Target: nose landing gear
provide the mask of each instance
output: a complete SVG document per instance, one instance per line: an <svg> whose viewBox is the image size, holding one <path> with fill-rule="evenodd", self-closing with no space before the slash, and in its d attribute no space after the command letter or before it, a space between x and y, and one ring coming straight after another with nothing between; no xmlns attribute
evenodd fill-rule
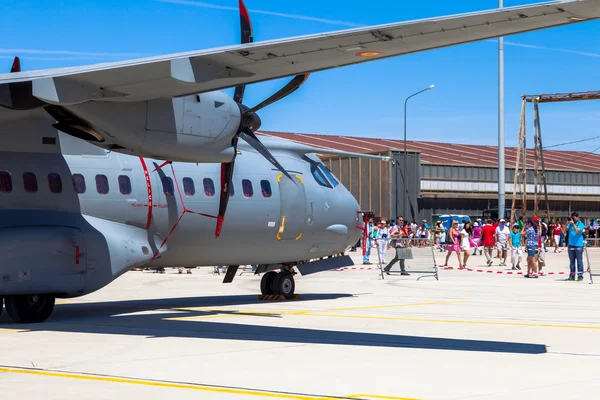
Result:
<svg viewBox="0 0 600 400"><path fill-rule="evenodd" d="M284 269L277 273L273 271L269 271L263 275L260 286L262 295L282 295L287 299L291 299L294 297L295 287L294 273Z"/></svg>

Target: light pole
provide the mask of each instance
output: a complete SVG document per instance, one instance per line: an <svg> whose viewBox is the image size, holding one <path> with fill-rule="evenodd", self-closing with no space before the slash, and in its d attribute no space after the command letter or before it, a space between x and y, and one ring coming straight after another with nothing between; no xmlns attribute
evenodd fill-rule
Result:
<svg viewBox="0 0 600 400"><path fill-rule="evenodd" d="M498 42L498 218L500 219L505 218L505 166L504 115L504 41L503 37L499 37ZM498 0L498 8L503 8L503 0ZM515 175L517 172L515 169Z"/></svg>
<svg viewBox="0 0 600 400"><path fill-rule="evenodd" d="M407 136L407 104L409 99L428 90L432 90L435 86L433 84L428 87L407 97L404 104L404 160L403 173L404 192L403 211L403 216L408 219L407 212L407 199L408 195L406 179L407 167L407 144L406 140ZM396 196L396 204L398 200Z"/></svg>

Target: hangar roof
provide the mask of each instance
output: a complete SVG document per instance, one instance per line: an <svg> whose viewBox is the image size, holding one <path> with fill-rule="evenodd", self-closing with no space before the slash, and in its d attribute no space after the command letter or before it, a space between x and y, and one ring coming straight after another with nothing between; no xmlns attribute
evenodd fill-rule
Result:
<svg viewBox="0 0 600 400"><path fill-rule="evenodd" d="M454 144L420 141L407 141L407 152L421 152L421 163L428 164L462 166L497 167L497 159L498 150L496 146ZM386 152L391 149L403 151L403 140L394 139L372 138L328 135L259 131L263 135L277 137L316 147L327 148L351 152L362 153ZM546 170L600 172L600 154L586 152L551 150L544 150L544 161ZM512 147L505 147L505 162L507 168L515 168L517 149ZM527 156L528 168L533 168L534 158L534 149L527 149Z"/></svg>

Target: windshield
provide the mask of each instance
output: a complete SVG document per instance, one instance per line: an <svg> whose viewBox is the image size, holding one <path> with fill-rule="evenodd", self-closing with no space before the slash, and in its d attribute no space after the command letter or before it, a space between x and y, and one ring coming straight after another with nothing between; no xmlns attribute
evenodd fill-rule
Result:
<svg viewBox="0 0 600 400"><path fill-rule="evenodd" d="M324 164L320 163L319 166L322 171L329 180L333 186L333 187L337 187L339 185L339 181L337 180L333 174Z"/></svg>
<svg viewBox="0 0 600 400"><path fill-rule="evenodd" d="M317 167L316 163L311 163L311 172L314 178L319 185L326 187L331 188L331 186L327 180L321 169Z"/></svg>

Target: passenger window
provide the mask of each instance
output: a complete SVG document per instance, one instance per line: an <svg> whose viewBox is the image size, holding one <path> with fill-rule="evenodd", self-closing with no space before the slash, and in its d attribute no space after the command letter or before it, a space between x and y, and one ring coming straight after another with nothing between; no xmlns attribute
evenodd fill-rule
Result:
<svg viewBox="0 0 600 400"><path fill-rule="evenodd" d="M109 185L107 177L104 175L96 175L95 179L96 183L97 191L100 194L108 194L109 190Z"/></svg>
<svg viewBox="0 0 600 400"><path fill-rule="evenodd" d="M62 181L60 175L56 173L52 173L48 174L48 180L49 188L52 193L61 193L62 191Z"/></svg>
<svg viewBox="0 0 600 400"><path fill-rule="evenodd" d="M24 190L27 192L36 192L38 191L38 187L37 178L35 174L30 172L26 172L24 173L23 174L23 180Z"/></svg>
<svg viewBox="0 0 600 400"><path fill-rule="evenodd" d="M163 187L163 191L166 196L173 196L174 194L174 187L172 178L164 176L161 179Z"/></svg>
<svg viewBox="0 0 600 400"><path fill-rule="evenodd" d="M272 191L270 183L268 180L261 180L261 189L263 197L268 198L270 198L272 195Z"/></svg>
<svg viewBox="0 0 600 400"><path fill-rule="evenodd" d="M242 180L242 185L244 197L249 198L253 196L253 187L251 181L247 179L243 179L245 180Z"/></svg>
<svg viewBox="0 0 600 400"><path fill-rule="evenodd" d="M230 189L230 197L233 197L235 193L235 187L232 181Z"/></svg>
<svg viewBox="0 0 600 400"><path fill-rule="evenodd" d="M5 171L0 171L0 192L5 192L7 193L12 191L12 179L10 173L9 173Z"/></svg>
<svg viewBox="0 0 600 400"><path fill-rule="evenodd" d="M333 185L335 187L339 186L339 182L327 167L323 164L319 164L320 168L324 174L329 180Z"/></svg>
<svg viewBox="0 0 600 400"><path fill-rule="evenodd" d="M323 172L318 168L317 168L315 164L311 163L311 172L314 178L318 184L322 186L331 188L331 186L327 181L327 180L323 174Z"/></svg>
<svg viewBox="0 0 600 400"><path fill-rule="evenodd" d="M206 196L211 197L215 195L215 188L213 180L209 178L205 178L203 179L203 183L204 191Z"/></svg>
<svg viewBox="0 0 600 400"><path fill-rule="evenodd" d="M81 194L85 193L86 189L86 185L84 176L80 174L73 174L72 177L73 188L76 193Z"/></svg>
<svg viewBox="0 0 600 400"><path fill-rule="evenodd" d="M194 196L195 194L195 185L193 179L188 177L184 177L186 178L183 178L183 183L184 191L185 195L190 196Z"/></svg>
<svg viewBox="0 0 600 400"><path fill-rule="evenodd" d="M121 175L118 177L119 189L121 194L126 195L130 194L132 190L131 182L129 177L125 175Z"/></svg>

